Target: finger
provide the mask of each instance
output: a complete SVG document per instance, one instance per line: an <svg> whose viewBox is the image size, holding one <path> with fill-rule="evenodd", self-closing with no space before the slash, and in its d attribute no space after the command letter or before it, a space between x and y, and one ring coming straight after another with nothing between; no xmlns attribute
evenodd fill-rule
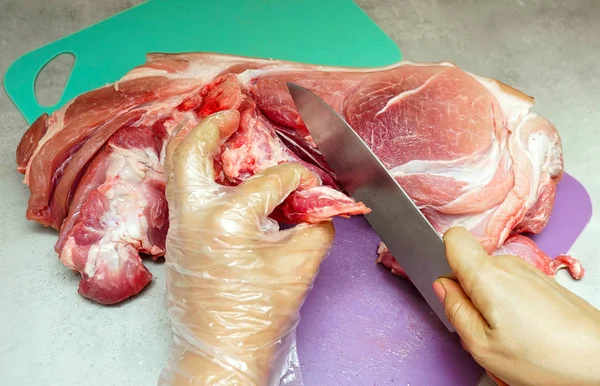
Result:
<svg viewBox="0 0 600 386"><path fill-rule="evenodd" d="M335 233L334 227L331 222L326 222L314 225L303 224L287 230L268 235L267 238L271 238L270 243L278 245L277 259L272 259L273 268L277 270L280 278L287 276L294 283L301 281L307 282L312 281L317 274L321 263L327 255L332 245Z"/></svg>
<svg viewBox="0 0 600 386"><path fill-rule="evenodd" d="M183 119L177 123L170 133L166 148L165 160L165 164L167 169L171 167L172 163L172 158L174 151L187 134L191 129L189 126L189 119Z"/></svg>
<svg viewBox="0 0 600 386"><path fill-rule="evenodd" d="M171 204L175 204L173 195L175 191L175 186L174 184L172 171L173 165L173 155L177 147L185 137L188 132L188 128L186 126L187 121L185 122L180 122L173 130L167 143L165 155L165 170L167 178L166 193L167 201L171 203Z"/></svg>
<svg viewBox="0 0 600 386"><path fill-rule="evenodd" d="M183 138L175 138L167 153L169 176L168 184L172 184L173 196L177 203L188 203L199 202L213 195L219 187L214 181L213 157L219 149L222 139L227 137L237 129L240 119L238 110L228 110L213 114L204 119Z"/></svg>
<svg viewBox="0 0 600 386"><path fill-rule="evenodd" d="M263 218L267 216L293 192L301 186L305 187L309 187L318 185L318 177L305 167L297 163L286 163L268 168L245 181L236 188L236 192L233 197L235 205L242 209L247 209L258 218Z"/></svg>
<svg viewBox="0 0 600 386"><path fill-rule="evenodd" d="M446 315L451 324L455 327L456 331L460 337L466 351L473 353L473 346L482 344L486 338L486 329L488 325L485 319L473 304L458 282L443 278L435 282L444 288L444 295L443 302Z"/></svg>
<svg viewBox="0 0 600 386"><path fill-rule="evenodd" d="M237 129L240 119L240 115L238 111L234 110L226 110L211 115L205 118L183 138L176 138L174 145L170 150L174 153L169 157L176 180L181 180L184 182L192 182L199 177L207 177L214 180L214 175L213 162L212 158L219 149L221 139L228 136ZM196 165L198 173L188 173Z"/></svg>
<svg viewBox="0 0 600 386"><path fill-rule="evenodd" d="M486 261L489 257L477 239L468 231L461 227L455 227L448 230L444 236L447 258L450 266L465 292L470 296L472 295L473 285L480 268Z"/></svg>

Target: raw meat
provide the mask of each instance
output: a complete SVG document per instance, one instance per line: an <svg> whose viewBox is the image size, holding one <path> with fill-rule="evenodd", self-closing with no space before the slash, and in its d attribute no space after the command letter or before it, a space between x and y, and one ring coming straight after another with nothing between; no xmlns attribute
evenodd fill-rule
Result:
<svg viewBox="0 0 600 386"><path fill-rule="evenodd" d="M561 269L566 268L572 277L576 279L582 278L584 274L584 270L580 262L568 255L559 255L553 259L539 249L533 240L520 234L513 234L499 247L493 251L493 256L504 255L514 255L519 256L526 261L536 267L549 276L553 276ZM382 242L378 249L378 257L377 261L390 269L393 274L407 278L407 274L397 262L393 256Z"/></svg>
<svg viewBox="0 0 600 386"><path fill-rule="evenodd" d="M155 258L164 255L168 218L164 176L160 157L166 132L142 126L129 126L117 131L89 165L75 193L69 216L63 224L56 249L63 264L81 273L79 292L84 296L106 304L119 302L140 291L151 279L151 275L143 264L139 252Z"/></svg>
<svg viewBox="0 0 600 386"><path fill-rule="evenodd" d="M497 81L472 75L449 63L419 64L404 62L383 68L361 69L330 67L208 53L149 54L146 63L130 71L118 82L83 94L49 116L43 114L24 135L17 151L17 165L31 191L26 217L60 230L56 249L64 265L81 272L80 294L101 303L115 303L138 293L151 279L139 255L162 256L168 222L167 207L164 195L165 177L162 170L165 144L172 133L183 135L207 115L230 108L240 111L240 125L224 144L214 161L217 182L232 186L271 166L286 162L300 162L319 175L322 185L295 192L271 216L279 221L291 223L329 221L332 217L365 214L370 209L346 196L310 136L289 95L285 82L292 81L312 90L343 115L389 169L440 233L455 225L463 225L477 235L488 252L514 251L550 275L565 266L576 278L584 274L579 262L564 255L553 261L520 232L539 233L546 225L553 205L555 190L563 172L560 138L552 123L530 111L534 99ZM402 271L383 244L379 247L380 261L402 275Z"/></svg>
<svg viewBox="0 0 600 386"><path fill-rule="evenodd" d="M505 255L509 254L519 256L542 271L546 274L551 276L555 275L559 269L566 268L572 277L576 279L583 277L584 271L580 263L571 257L566 255L561 255L552 259L537 247L537 245L529 238L519 234L514 234L507 239L503 245L494 251L494 255Z"/></svg>

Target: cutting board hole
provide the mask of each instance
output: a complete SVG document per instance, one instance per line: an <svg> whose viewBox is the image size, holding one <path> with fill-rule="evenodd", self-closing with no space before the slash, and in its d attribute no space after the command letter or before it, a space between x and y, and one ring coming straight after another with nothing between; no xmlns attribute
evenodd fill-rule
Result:
<svg viewBox="0 0 600 386"><path fill-rule="evenodd" d="M39 104L47 107L56 105L60 100L64 92L65 87L73 68L75 60L75 56L70 53L62 53L55 57L46 64L37 75L34 86L35 96Z"/></svg>

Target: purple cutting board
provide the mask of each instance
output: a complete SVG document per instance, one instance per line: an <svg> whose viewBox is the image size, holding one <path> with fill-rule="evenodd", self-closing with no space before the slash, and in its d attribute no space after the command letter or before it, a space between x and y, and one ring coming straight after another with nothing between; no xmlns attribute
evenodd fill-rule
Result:
<svg viewBox="0 0 600 386"><path fill-rule="evenodd" d="M306 386L350 385L461 386L475 385L484 372L462 348L456 335L448 332L409 282L393 275L381 265L375 263L377 246L380 240L362 216L350 219L335 219L336 235L333 250L323 264L314 286L301 311L302 319L297 332L299 357ZM590 198L584 187L570 175L566 175L558 186L555 206L548 225L542 234L535 237L539 246L552 257L567 252L590 220L592 211Z"/></svg>

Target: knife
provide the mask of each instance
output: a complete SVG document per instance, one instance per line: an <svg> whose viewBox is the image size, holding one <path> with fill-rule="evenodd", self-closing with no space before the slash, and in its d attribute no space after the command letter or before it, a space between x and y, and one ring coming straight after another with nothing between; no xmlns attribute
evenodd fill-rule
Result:
<svg viewBox="0 0 600 386"><path fill-rule="evenodd" d="M479 380L476 386L498 386L497 383L488 376L487 373L484 373Z"/></svg>
<svg viewBox="0 0 600 386"><path fill-rule="evenodd" d="M296 84L288 82L288 88L298 111L319 150L335 174L340 184L352 198L365 204L372 211L364 216L407 274L419 292L449 331L455 331L446 316L443 306L433 291L433 282L441 277L455 278L447 261L443 239L437 232L377 157L346 121L321 99L310 91Z"/></svg>

